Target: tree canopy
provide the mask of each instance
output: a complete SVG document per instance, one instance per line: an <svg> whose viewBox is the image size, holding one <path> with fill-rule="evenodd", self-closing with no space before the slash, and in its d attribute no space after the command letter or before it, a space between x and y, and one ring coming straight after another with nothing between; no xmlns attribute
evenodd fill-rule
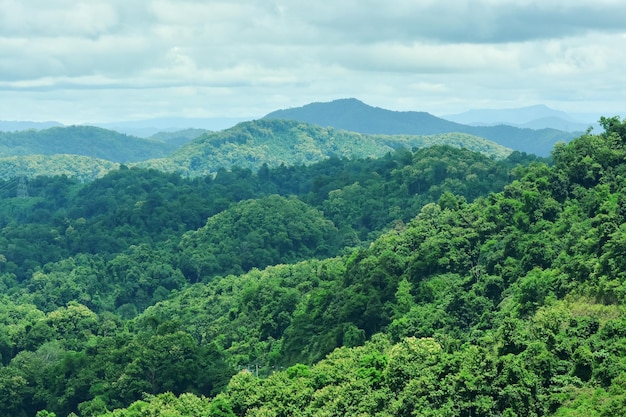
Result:
<svg viewBox="0 0 626 417"><path fill-rule="evenodd" d="M215 177L187 179L150 170L124 168L88 185L61 177L33 181L29 197L12 197L14 189L4 188L0 216L2 220L0 330L0 411L3 415L160 416L361 415L398 416L610 416L624 414L625 355L624 226L625 122L618 118L602 119L606 132L586 134L553 150L552 162L517 153L502 161L450 147L395 151L383 158L352 160L333 158L320 163L295 167L263 167L256 173L244 168L219 171Z"/></svg>

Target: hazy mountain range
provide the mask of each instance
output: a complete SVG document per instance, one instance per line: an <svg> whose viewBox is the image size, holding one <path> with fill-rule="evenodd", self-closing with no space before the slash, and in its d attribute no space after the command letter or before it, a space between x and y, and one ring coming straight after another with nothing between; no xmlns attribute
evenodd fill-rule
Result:
<svg viewBox="0 0 626 417"><path fill-rule="evenodd" d="M0 131L10 132L26 130L30 129L34 129L38 130L53 127L60 126L64 126L61 123L52 121L41 122L23 121L8 121L0 120Z"/></svg>
<svg viewBox="0 0 626 417"><path fill-rule="evenodd" d="M71 154L87 156L121 163L135 162L168 155L178 147L162 141L144 139L97 127L89 126L69 126L67 127L53 127L41 130L29 130L13 132L0 132L0 157L32 155L44 155Z"/></svg>
<svg viewBox="0 0 626 417"><path fill-rule="evenodd" d="M457 114L444 115L442 118L458 123L475 126L493 126L501 124L524 128L537 129L550 128L570 132L579 132L584 131L590 126L599 131L600 127L597 123L598 118L591 115L574 115L561 111L550 108L544 105L536 105L521 108L499 109L476 109Z"/></svg>
<svg viewBox="0 0 626 417"><path fill-rule="evenodd" d="M437 117L425 112L405 111L393 111L370 106L354 98L341 99L326 103L312 103L301 107L275 111L268 114L264 118L290 119L323 126L331 126L335 128L370 134L393 134L428 135L455 132L465 133L487 139L509 148L542 156L548 156L554 145L558 142L567 142L579 134L546 128L537 130L525 128L524 129L506 125L488 126L471 126L457 123Z"/></svg>
<svg viewBox="0 0 626 417"><path fill-rule="evenodd" d="M150 137L160 132L173 132L191 129L198 129L214 131L221 130L231 127L238 123L247 120L243 118L190 118L163 117L132 121L125 121L106 123L94 123L92 125L144 138Z"/></svg>
<svg viewBox="0 0 626 417"><path fill-rule="evenodd" d="M411 126L417 121L428 126L428 122L433 123L432 116L440 119L435 124L442 125L441 119L463 125L478 126L486 126L507 125L521 128L540 129L550 128L568 132L583 132L590 126L601 129L597 123L599 116L592 113L580 114L556 110L544 105L537 105L517 108L499 109L473 109L462 113L445 115L437 117L425 112L398 112L370 106L356 99L340 99L325 103L312 103L303 107L274 111L265 116L282 118L296 113L301 114L303 110L308 113L306 122L314 123L316 118L329 111L338 111L330 126L353 130L342 126L366 115L374 117L367 121L364 133L403 134L408 133L407 118L414 118L408 122ZM148 138L160 132L174 132L190 129L200 129L214 131L224 130L244 121L252 119L228 117L220 118L198 118L161 117L139 120L102 123L83 123L87 125L91 125L143 138ZM42 129L64 125L55 121L38 122L24 121L0 121L0 131L14 131L32 129ZM380 126L381 117L396 123L392 130L387 126ZM437 133L447 131L455 125L445 125ZM365 121L359 121L358 126L363 127Z"/></svg>
<svg viewBox="0 0 626 417"><path fill-rule="evenodd" d="M0 122L0 141L0 178L13 177L19 172L28 176L45 175L75 175L86 180L101 176L121 163L134 164L192 176L214 173L219 169L237 166L254 170L266 163L270 166L312 163L330 157L379 157L400 147L413 148L442 144L463 147L502 159L514 149L547 157L556 142L570 140L580 134L554 129L531 129L504 125L488 126L473 126L444 119L425 112L398 112L370 106L356 99L341 99L325 103L312 103L301 107L274 111L260 120L245 121L227 129L213 131L206 126L215 126L216 119L157 119L113 124L119 131L90 126L63 126L55 122ZM528 124L535 123L542 116L564 120L565 114L541 105L523 109L495 111L474 111L450 117L459 120L505 120ZM161 130L146 138L119 132L134 129L146 133L156 130ZM235 119L220 119L223 124L236 123ZM173 126L179 126L178 130L171 131Z"/></svg>

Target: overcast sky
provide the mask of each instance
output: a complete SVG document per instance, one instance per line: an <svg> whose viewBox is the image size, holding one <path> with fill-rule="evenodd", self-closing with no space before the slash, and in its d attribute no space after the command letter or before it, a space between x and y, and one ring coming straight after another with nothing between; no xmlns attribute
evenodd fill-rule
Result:
<svg viewBox="0 0 626 417"><path fill-rule="evenodd" d="M506 108L542 104L564 111L626 116L626 0L234 0L230 1L140 0L0 0L0 120L54 120L66 123L105 122L170 116L258 118L273 110L352 96L369 104L394 110L417 110L442 115L478 108Z"/></svg>

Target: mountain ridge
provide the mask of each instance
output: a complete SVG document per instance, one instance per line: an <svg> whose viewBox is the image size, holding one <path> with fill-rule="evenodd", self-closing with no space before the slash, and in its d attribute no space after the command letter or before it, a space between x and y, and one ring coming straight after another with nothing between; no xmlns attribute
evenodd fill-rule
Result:
<svg viewBox="0 0 626 417"><path fill-rule="evenodd" d="M490 109L474 109L459 113L440 116L443 118L458 123L475 126L493 126L501 124L522 128L540 129L545 128L550 128L570 132L583 132L590 126L596 129L601 130L596 120L591 120L590 116L583 117L554 109L542 104L516 108Z"/></svg>
<svg viewBox="0 0 626 417"><path fill-rule="evenodd" d="M470 126L443 119L426 112L406 111L394 111L368 105L354 98L336 100L324 103L320 102L308 104L301 107L279 110L267 114L264 118L272 118L298 120L304 122L362 133L395 135L399 134L420 135L427 135L456 132L465 133L481 137L513 149L542 156L548 156L556 143L561 142L567 142L574 138L575 134L554 129L542 129L538 130L526 129L503 125L493 126Z"/></svg>
<svg viewBox="0 0 626 417"><path fill-rule="evenodd" d="M450 145L456 147L463 147L498 158L503 158L509 155L512 150L479 137L463 134L448 133L437 135L371 135L320 126L292 120L268 119L261 119L248 122L243 122L229 129L205 134L182 146L167 157L136 163L140 167L151 168L193 176L203 176L216 173L220 169L229 169L233 166L246 169L257 170L264 164L273 167L283 164L287 165L310 164L333 156L343 158L373 158L382 156L401 147L410 149L434 145Z"/></svg>
<svg viewBox="0 0 626 417"><path fill-rule="evenodd" d="M451 133L425 136L397 135L369 135L323 127L293 121L261 119L240 123L234 127L217 132L209 132L199 129L192 129L170 133L164 132L145 139L97 127L87 126L72 126L14 132L0 132L0 178L13 178L19 172L29 177L62 173L86 180L92 180L103 175L108 168L115 169L121 163L133 166L147 167L194 177L214 174L221 169L230 169L236 166L246 169L257 170L265 163L269 166L308 164L332 157L361 158L380 157L401 147L409 149L435 145L448 145L467 148L497 158L505 158L512 150L469 134Z"/></svg>
<svg viewBox="0 0 626 417"><path fill-rule="evenodd" d="M126 163L166 155L176 147L160 141L152 141L93 126L67 126L65 127L52 127L41 130L31 130L12 132L0 132L0 157L19 156L38 154L42 155L73 154L108 160L113 162Z"/></svg>
<svg viewBox="0 0 626 417"><path fill-rule="evenodd" d="M0 120L0 132L12 132L24 130L28 130L32 129L37 130L46 129L52 127L60 127L64 124L54 121L45 121L41 122L27 121L18 121Z"/></svg>

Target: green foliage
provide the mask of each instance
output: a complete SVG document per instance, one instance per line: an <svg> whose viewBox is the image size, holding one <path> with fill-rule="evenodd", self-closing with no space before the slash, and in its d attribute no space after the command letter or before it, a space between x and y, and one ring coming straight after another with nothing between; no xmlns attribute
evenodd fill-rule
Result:
<svg viewBox="0 0 626 417"><path fill-rule="evenodd" d="M192 394L183 394L177 397L170 393L165 393L155 396L147 396L145 400L136 402L125 410L116 410L112 412L101 414L97 414L108 417L132 417L165 416L169 417L214 416L234 416L233 412L228 412L227 404L223 402L216 404L218 405L211 404L204 398L196 396Z"/></svg>
<svg viewBox="0 0 626 417"><path fill-rule="evenodd" d="M0 157L0 178L8 181L15 178L17 173L32 178L40 176L65 176L77 179L82 182L86 182L101 178L111 171L118 169L120 165L119 163L99 158L95 158L88 155L55 154L53 155L31 155Z"/></svg>
<svg viewBox="0 0 626 417"><path fill-rule="evenodd" d="M141 162L137 166L153 168L169 172L177 172L190 177L204 176L217 173L220 168L228 169L234 166L257 171L264 163L271 167L277 167L283 164L289 166L315 163L332 157L345 158L376 158L400 148L410 149L441 145L465 148L497 158L504 158L510 154L511 150L479 137L460 133L448 133L430 136L386 135L367 135L291 121L264 119L241 123L232 128L223 131L208 133L183 146L168 157Z"/></svg>
<svg viewBox="0 0 626 417"><path fill-rule="evenodd" d="M88 185L62 177L32 181L38 196L17 200L10 189L1 189L0 284L0 412L4 415L68 414L91 415L375 415L386 416L623 415L626 389L626 328L623 256L625 219L623 122L612 118L601 135L586 134L554 151L554 167L540 161L512 168L529 157L517 153L501 163L463 150L441 147L415 151L400 150L378 160L330 159L316 166L264 168L257 175L246 169L222 170L213 178L187 180L174 175L124 167Z"/></svg>
<svg viewBox="0 0 626 417"><path fill-rule="evenodd" d="M204 134L211 132L205 129L204 129L191 128L187 129L174 131L167 131L159 132L150 136L150 140L160 141L175 145L182 145L191 141L199 137Z"/></svg>
<svg viewBox="0 0 626 417"><path fill-rule="evenodd" d="M63 154L80 155L115 162L130 162L165 156L175 148L162 142L152 141L122 134L110 130L89 126L70 126L68 127L56 127L40 130L26 130L11 132L0 132L0 155L4 157L22 155L52 155Z"/></svg>
<svg viewBox="0 0 626 417"><path fill-rule="evenodd" d="M0 223L4 227L0 242L0 269L3 286L39 308L49 312L75 299L96 312L113 311L125 318L133 317L149 305L162 300L194 281L271 264L336 254L343 247L362 246L399 220L408 221L424 203L445 196L453 207L463 201L450 192L461 192L467 200L501 187L508 181L513 161L520 161L520 155L512 155L513 159L497 162L467 151L449 148L431 148L412 152L399 150L379 160L361 160L333 159L311 166L266 168L257 175L245 169L221 170L215 178L185 180L176 175L123 167L88 185L64 176L51 178L39 177L28 181L29 198L16 198L17 180L8 181L1 188ZM426 168L424 161L445 166L444 174L419 180L426 191L416 194L408 191L417 174L406 175L411 165ZM230 215L248 213L237 222L245 232L244 241L223 224ZM252 198L262 198L275 193L292 196L284 206L276 195L261 202L248 201L221 213L233 203ZM362 343L362 329L336 329L355 345ZM195 249L178 242L186 231L188 236L207 237ZM337 231L311 207L305 207L292 197L295 192L303 202L319 210L337 226ZM459 187L460 179L468 175L479 180L471 187ZM284 214L277 218L267 217L269 210ZM217 226L207 234L207 218Z"/></svg>
<svg viewBox="0 0 626 417"><path fill-rule="evenodd" d="M207 279L219 274L240 274L249 270L253 267L260 267L281 263L292 263L309 258L327 257L337 252L338 231L330 221L326 220L321 212L294 198L289 199L276 195L259 199L243 201L208 219L206 225L196 231L185 234L182 238L179 247L181 268L185 274L195 280Z"/></svg>

